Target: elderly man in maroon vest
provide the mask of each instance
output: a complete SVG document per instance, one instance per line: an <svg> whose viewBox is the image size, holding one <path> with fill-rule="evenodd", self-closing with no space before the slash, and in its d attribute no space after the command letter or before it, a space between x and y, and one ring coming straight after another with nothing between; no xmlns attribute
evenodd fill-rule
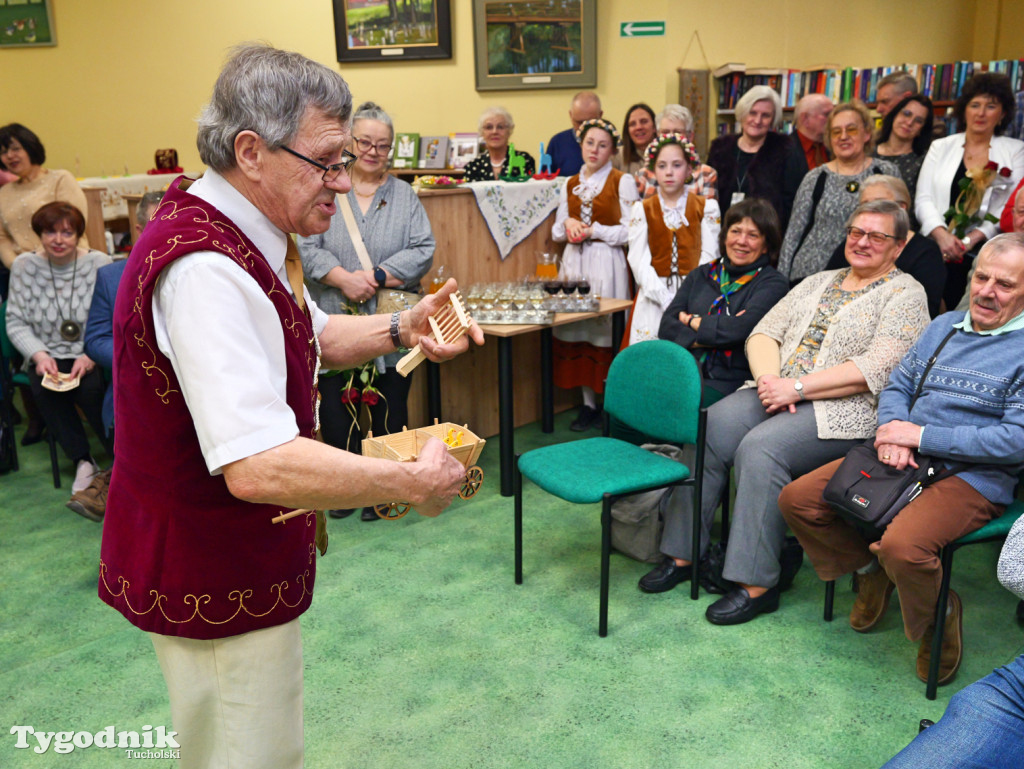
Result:
<svg viewBox="0 0 1024 769"><path fill-rule="evenodd" d="M468 342L443 346L428 338L427 316L438 309L455 287L453 282L412 309L389 316L327 316L312 303L301 284L301 264L290 234L324 233L335 210L335 194L348 192L350 92L340 75L299 55L250 44L233 51L199 120L198 148L209 170L194 184L182 178L173 183L129 259L114 309L117 451L110 487L99 569L99 596L151 636L167 684L183 767L301 767L303 759L301 641L298 618L311 603L318 547L327 546L321 509L365 506L395 499L410 500L423 515L438 515L458 491L465 470L438 440L426 445L415 463L359 457L317 442L316 376L319 368L345 368L418 341L429 358L442 361L461 352ZM295 509L300 513L281 523L272 519ZM470 336L482 343L482 334L474 325Z"/></svg>

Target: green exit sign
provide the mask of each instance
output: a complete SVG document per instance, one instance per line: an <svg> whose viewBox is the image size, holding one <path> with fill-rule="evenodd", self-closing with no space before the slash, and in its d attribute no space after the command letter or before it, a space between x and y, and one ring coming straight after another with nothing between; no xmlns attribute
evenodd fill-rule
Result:
<svg viewBox="0 0 1024 769"><path fill-rule="evenodd" d="M665 36L665 21L632 21L630 22L624 22L620 24L620 37L628 37Z"/></svg>

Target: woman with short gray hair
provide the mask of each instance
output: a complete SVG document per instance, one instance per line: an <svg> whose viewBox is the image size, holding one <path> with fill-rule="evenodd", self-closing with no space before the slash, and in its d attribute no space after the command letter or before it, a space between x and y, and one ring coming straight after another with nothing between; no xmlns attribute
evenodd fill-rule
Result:
<svg viewBox="0 0 1024 769"><path fill-rule="evenodd" d="M711 143L706 162L718 172L717 197L723 216L731 205L751 196L766 199L775 209L784 228L788 217L788 207L784 205L782 190L788 143L785 137L776 132L781 122L782 106L778 93L766 86L755 86L747 91L736 104L736 124L740 129L739 133L720 136Z"/></svg>
<svg viewBox="0 0 1024 769"><path fill-rule="evenodd" d="M515 149L516 159L512 160L509 143L515 124L511 114L502 106L492 106L482 112L479 121L478 129L485 146L485 151L466 166L464 179L468 182L483 181L494 181L506 177L518 175L527 178L531 177L535 171L535 159L528 153ZM516 173L510 174L510 163L512 168Z"/></svg>

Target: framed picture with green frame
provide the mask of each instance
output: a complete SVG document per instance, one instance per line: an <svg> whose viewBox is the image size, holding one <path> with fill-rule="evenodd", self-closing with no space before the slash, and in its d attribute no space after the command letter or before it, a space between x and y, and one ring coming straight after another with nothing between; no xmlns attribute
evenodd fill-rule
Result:
<svg viewBox="0 0 1024 769"><path fill-rule="evenodd" d="M597 85L596 38L596 0L473 0L476 85L477 91L558 88L591 88Z"/></svg>
<svg viewBox="0 0 1024 769"><path fill-rule="evenodd" d="M333 0L337 58L339 62L379 61L452 58L450 7L450 0Z"/></svg>
<svg viewBox="0 0 1024 769"><path fill-rule="evenodd" d="M0 0L0 47L8 48L19 47L56 46L56 34L50 0Z"/></svg>

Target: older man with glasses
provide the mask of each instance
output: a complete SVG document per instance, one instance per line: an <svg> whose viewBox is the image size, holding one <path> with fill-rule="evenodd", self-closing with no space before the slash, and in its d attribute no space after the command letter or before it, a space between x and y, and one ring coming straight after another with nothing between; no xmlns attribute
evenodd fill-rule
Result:
<svg viewBox="0 0 1024 769"><path fill-rule="evenodd" d="M428 320L455 287L453 282L412 309L389 316L326 316L307 296L292 235L325 232L336 210L335 195L350 189L347 173L351 95L340 75L299 55L259 45L244 45L231 55L199 120L198 147L209 169L199 181L177 180L166 193L160 213L132 251L114 310L117 448L104 525L99 578L99 596L150 635L167 683L183 767L301 768L303 762L302 657L299 617L311 603L316 566L314 547L327 548L322 509L365 505L407 498L425 515L438 515L458 491L465 471L438 440L425 446L414 463L361 458L318 442L316 379L320 367L343 368L418 342L430 359L445 360L464 350L467 344L441 345L427 337Z"/></svg>

